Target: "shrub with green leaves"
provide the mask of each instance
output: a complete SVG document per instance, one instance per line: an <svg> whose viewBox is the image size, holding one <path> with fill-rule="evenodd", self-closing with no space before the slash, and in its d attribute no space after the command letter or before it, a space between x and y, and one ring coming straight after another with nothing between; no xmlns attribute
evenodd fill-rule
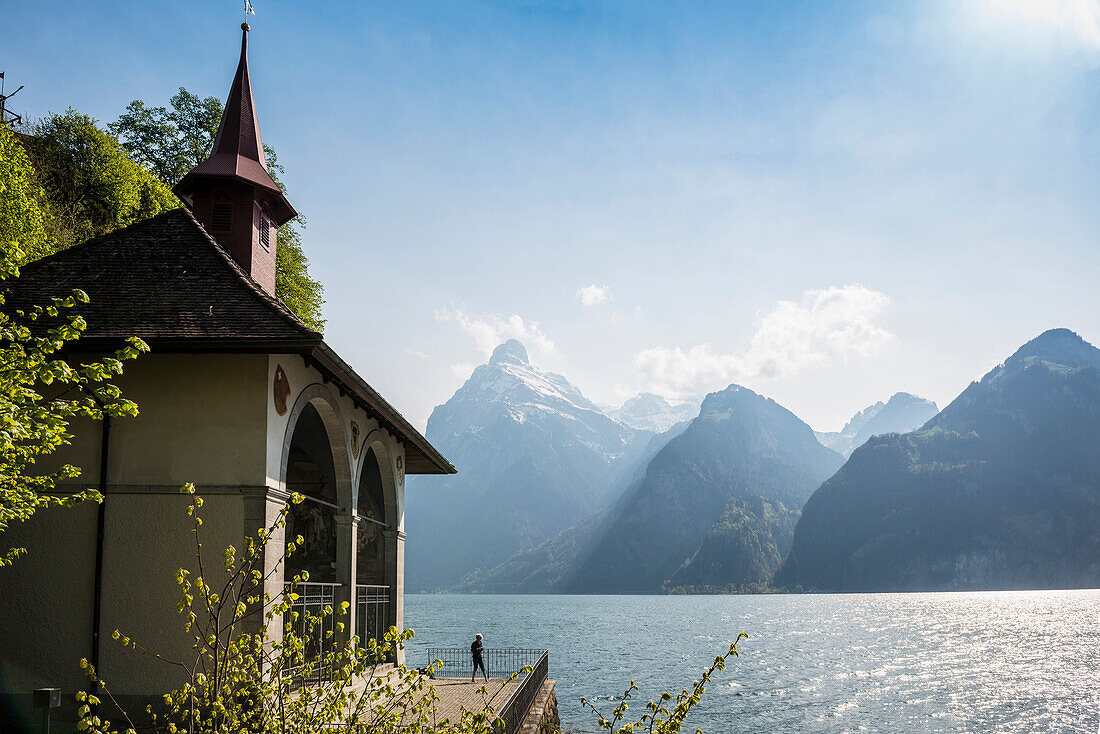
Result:
<svg viewBox="0 0 1100 734"><path fill-rule="evenodd" d="M300 585L309 580L306 571L297 575L277 594L263 593L265 582L282 576L283 561L303 543L300 536L286 543L286 554L274 567L264 569L265 549L285 523L286 507L273 524L248 538L243 554L232 547L225 549L221 571L215 574L203 569L201 499L190 484L182 490L192 496L188 508L195 540L196 572L181 567L175 576L181 595L177 610L193 641L188 659L170 660L151 647L116 630L112 636L128 649L178 668L183 685L164 695L161 707L149 706L144 716L156 730L176 734L227 734L241 732L341 732L491 734L501 723L494 712L509 681L496 681L479 689L481 708L463 711L456 720L440 720L436 705L439 699L430 682L431 669L426 673L387 662L414 634L391 627L382 641L345 635L349 605L326 606L316 615L295 606ZM106 681L97 678L95 669L85 660L80 664L95 683L94 692L79 692L80 731L96 734L138 730L138 722L119 708ZM104 710L105 701L111 701L123 723L112 722ZM301 503L303 496L295 494L291 503ZM324 641L319 655L315 642Z"/></svg>
<svg viewBox="0 0 1100 734"><path fill-rule="evenodd" d="M684 689L675 697L666 691L657 698L649 700L645 706L645 713L635 720L627 718L629 703L638 689L633 679L609 717L600 712L595 705L585 698L581 699L582 708L590 709L597 718L597 723L601 728L614 734L677 734L682 731L683 723L689 712L699 701L714 673L723 670L728 658L738 656L737 644L748 634L741 632L730 645L727 652L717 657L690 689ZM697 734L701 734L702 729L696 729Z"/></svg>
<svg viewBox="0 0 1100 734"><path fill-rule="evenodd" d="M168 187L147 170L131 160L115 138L100 128L93 118L70 109L63 114L50 115L31 126L21 140L34 167L36 180L46 193L48 200L46 223L53 251L60 250L179 206L178 200Z"/></svg>
<svg viewBox="0 0 1100 734"><path fill-rule="evenodd" d="M73 494L58 493L57 483L80 476L79 468L65 464L51 471L40 470L40 463L59 448L71 442L70 423L75 417L101 420L106 416L136 416L137 406L122 396L120 389L110 381L122 373L124 362L149 349L141 340L134 338L111 356L79 363L61 358L65 348L80 337L87 323L72 311L90 299L80 289L52 299L50 303L15 310L6 308L3 283L18 277L21 252L14 242L8 241L0 252L0 533L13 522L24 521L45 506L71 506L90 499L100 500L99 493L91 489ZM0 551L0 566L7 565L23 552L22 547Z"/></svg>

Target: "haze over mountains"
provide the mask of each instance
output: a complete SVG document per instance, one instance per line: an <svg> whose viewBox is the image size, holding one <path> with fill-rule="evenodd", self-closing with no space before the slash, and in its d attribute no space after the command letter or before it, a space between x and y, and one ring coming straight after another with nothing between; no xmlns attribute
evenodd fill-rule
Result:
<svg viewBox="0 0 1100 734"><path fill-rule="evenodd" d="M1044 332L937 414L935 403L901 392L856 414L839 433L817 433L776 402L736 384L707 396L700 408L671 405L656 395L640 395L616 409L600 410L562 377L533 367L518 341L504 344L429 421L428 435L460 468L443 489L411 488L406 497L415 521L407 548L409 589L536 593L628 593L742 591L771 587L863 590L1100 585L1100 450L1100 352L1065 329Z"/></svg>
<svg viewBox="0 0 1100 734"><path fill-rule="evenodd" d="M619 482L629 481L636 460L644 455L653 433L633 428L606 415L563 377L532 366L521 343L513 339L496 348L488 363L478 367L452 398L432 411L426 435L459 469L459 474L419 484L411 477L406 493L409 539L406 548L406 585L411 591L450 588L477 569L495 566L522 549L531 548L606 504Z"/></svg>
<svg viewBox="0 0 1100 734"><path fill-rule="evenodd" d="M767 583L788 550L798 510L817 486L840 466L843 458L820 444L809 427L786 409L746 388L735 385L705 398L698 416L682 434L670 440L649 463L644 474L612 508L601 533L554 590L583 593L651 593L661 591L671 579L698 586Z"/></svg>
<svg viewBox="0 0 1100 734"><path fill-rule="evenodd" d="M605 412L611 417L631 427L655 433L663 433L678 424L689 421L699 413L699 402L687 401L674 406L662 397L651 393L642 393L626 401L618 408L605 408Z"/></svg>
<svg viewBox="0 0 1100 734"><path fill-rule="evenodd" d="M1100 587L1100 351L1067 329L1054 329L1030 341L959 396L919 431L875 438L858 448L840 471L820 487L808 501L796 528L792 552L775 580L780 585L831 590L899 590Z"/></svg>
<svg viewBox="0 0 1100 734"><path fill-rule="evenodd" d="M846 458L857 448L865 443L872 436L890 433L905 433L921 426L939 412L935 402L907 393L900 392L895 394L885 403L880 401L853 416L840 432L817 432L816 435L821 443L841 454Z"/></svg>

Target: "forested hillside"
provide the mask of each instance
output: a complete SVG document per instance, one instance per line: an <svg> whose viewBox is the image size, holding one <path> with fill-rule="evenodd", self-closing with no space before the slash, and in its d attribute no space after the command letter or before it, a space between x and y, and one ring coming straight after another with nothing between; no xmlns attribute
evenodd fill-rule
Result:
<svg viewBox="0 0 1100 734"><path fill-rule="evenodd" d="M1100 580L1100 351L1067 329L1056 329L1038 336L967 389L920 431L874 438L855 451L845 466L810 498L797 525L791 553L775 582L789 587L852 591L1097 587Z"/></svg>

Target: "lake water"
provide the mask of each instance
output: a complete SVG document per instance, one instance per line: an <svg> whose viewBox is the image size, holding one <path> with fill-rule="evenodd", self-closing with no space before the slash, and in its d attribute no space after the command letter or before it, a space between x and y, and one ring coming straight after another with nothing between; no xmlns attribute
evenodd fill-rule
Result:
<svg viewBox="0 0 1100 734"><path fill-rule="evenodd" d="M689 685L741 630L751 635L738 646L741 654L716 676L684 730L719 734L725 732L1100 732L1100 591L1033 591L1019 592L834 595L692 596L515 596L407 595L404 620L417 634L407 652L409 665L424 666L428 646L467 646L476 631L484 634L486 647L547 647L565 732L595 732L594 717L579 706L582 695L610 709L607 697L620 695L633 676L643 701L665 689L675 693ZM639 714L644 703L630 707Z"/></svg>

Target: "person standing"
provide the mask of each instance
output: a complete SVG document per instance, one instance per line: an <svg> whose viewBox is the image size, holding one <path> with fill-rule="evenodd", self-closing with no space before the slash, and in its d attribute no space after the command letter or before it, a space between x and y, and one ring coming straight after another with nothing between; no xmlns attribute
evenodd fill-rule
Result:
<svg viewBox="0 0 1100 734"><path fill-rule="evenodd" d="M473 671L471 675L471 683L475 680L477 670L480 667L486 682L489 680L487 674L485 664L483 659L484 647L482 640L482 635L479 633L475 635L475 639L471 645L471 652L473 667Z"/></svg>

